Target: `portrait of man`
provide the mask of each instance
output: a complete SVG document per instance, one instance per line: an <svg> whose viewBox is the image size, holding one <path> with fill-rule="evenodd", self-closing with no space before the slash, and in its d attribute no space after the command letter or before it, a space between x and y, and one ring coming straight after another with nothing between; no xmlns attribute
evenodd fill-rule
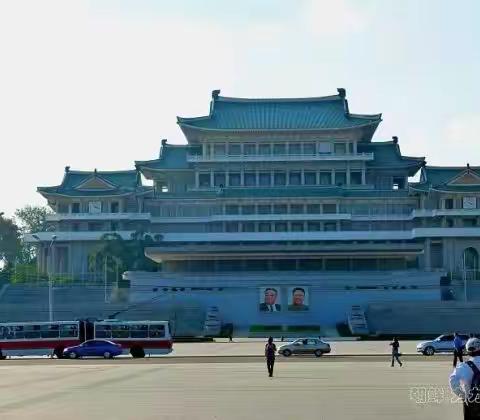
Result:
<svg viewBox="0 0 480 420"><path fill-rule="evenodd" d="M306 288L300 287L294 287L289 289L289 298L288 311L306 311L309 309L308 304L308 292Z"/></svg>
<svg viewBox="0 0 480 420"><path fill-rule="evenodd" d="M279 295L278 288L272 287L267 287L261 290L261 300L264 300L259 305L259 310L265 312L276 312L281 311L281 304L277 303L280 299Z"/></svg>

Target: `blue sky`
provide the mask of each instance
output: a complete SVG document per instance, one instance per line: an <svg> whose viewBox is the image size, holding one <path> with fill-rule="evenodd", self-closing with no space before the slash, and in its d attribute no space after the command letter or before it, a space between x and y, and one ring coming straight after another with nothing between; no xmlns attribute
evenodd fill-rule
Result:
<svg viewBox="0 0 480 420"><path fill-rule="evenodd" d="M374 140L386 140L397 134L403 154L427 157L428 163L434 165L480 165L478 141L480 130L479 82L480 64L480 1L301 0L183 1L124 0L72 1L0 1L0 47L2 62L0 69L0 138L2 149L0 175L3 190L0 209L8 214L26 204L41 204L45 202L35 191L38 185L55 185L60 183L66 164L75 169L131 169L134 160L151 159L158 155L161 138L167 138L173 143L184 142L174 117L204 115L208 110L211 90L220 88L224 96L257 97L320 96L336 93L337 86L346 88L351 110L358 113L383 113L383 120Z"/></svg>

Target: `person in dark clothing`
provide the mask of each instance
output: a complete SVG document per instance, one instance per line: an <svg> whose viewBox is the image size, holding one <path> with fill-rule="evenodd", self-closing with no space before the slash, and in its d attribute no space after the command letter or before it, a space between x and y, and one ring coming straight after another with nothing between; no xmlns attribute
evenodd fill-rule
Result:
<svg viewBox="0 0 480 420"><path fill-rule="evenodd" d="M454 344L454 352L453 367L455 368L457 365L457 358L462 364L463 362L463 348L464 348L462 339L461 338L456 331L454 334L453 346Z"/></svg>
<svg viewBox="0 0 480 420"><path fill-rule="evenodd" d="M265 347L265 354L269 376L269 377L273 377L273 371L275 360L276 350L277 350L272 337L269 337L268 341Z"/></svg>
<svg viewBox="0 0 480 420"><path fill-rule="evenodd" d="M390 345L392 348L392 352L391 367L394 367L394 361L396 360L399 365L402 366L402 363L399 358L400 354L399 349L400 346L397 337L394 337L392 343L391 341Z"/></svg>

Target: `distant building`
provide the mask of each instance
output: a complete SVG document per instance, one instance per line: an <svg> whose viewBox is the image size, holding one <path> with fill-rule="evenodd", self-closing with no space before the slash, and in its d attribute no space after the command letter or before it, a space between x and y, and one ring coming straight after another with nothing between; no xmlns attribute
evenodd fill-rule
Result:
<svg viewBox="0 0 480 420"><path fill-rule="evenodd" d="M338 95L315 98L283 99L246 99L222 97L214 90L209 116L177 119L188 142L184 145L172 145L163 140L158 160L136 161L136 170L113 172L78 172L67 168L61 186L37 188L55 212L48 219L55 236L53 271L89 276L88 255L106 232L116 232L128 240L135 231L146 232L156 239L155 245L146 249L146 255L164 266L160 273L126 272L134 290L136 283L148 288L136 294L138 300L152 295L150 288L184 299L217 306L224 320L246 327L256 324L307 325L332 324L342 320L353 305L364 305L376 300L401 300L442 299L440 277L448 273L477 276L480 245L480 167L425 167L425 157L402 156L396 136L391 141L373 142L372 138L382 116L350 113L344 89L338 89ZM40 268L45 270L52 231L38 232ZM275 289L275 304L266 304L265 297L267 288ZM141 185L140 174L154 183L153 187ZM420 182L407 182L420 170Z"/></svg>

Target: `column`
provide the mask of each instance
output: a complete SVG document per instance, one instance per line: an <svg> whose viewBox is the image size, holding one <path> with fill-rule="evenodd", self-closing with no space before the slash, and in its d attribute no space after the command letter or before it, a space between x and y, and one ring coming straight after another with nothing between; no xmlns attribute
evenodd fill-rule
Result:
<svg viewBox="0 0 480 420"><path fill-rule="evenodd" d="M365 165L364 163L362 170L362 185L366 185L366 176Z"/></svg>
<svg viewBox="0 0 480 420"><path fill-rule="evenodd" d="M202 143L202 155L204 158L207 157L208 152L208 148L206 143Z"/></svg>
<svg viewBox="0 0 480 420"><path fill-rule="evenodd" d="M335 174L335 169L332 169L331 171L331 175L332 185L336 185Z"/></svg>
<svg viewBox="0 0 480 420"><path fill-rule="evenodd" d="M241 169L240 172L241 179L240 180L240 185L243 186L244 186L244 169Z"/></svg>
<svg viewBox="0 0 480 420"><path fill-rule="evenodd" d="M274 186L274 170L271 170L270 173L270 185L273 186Z"/></svg>
<svg viewBox="0 0 480 420"><path fill-rule="evenodd" d="M431 240L432 239L428 238L425 240L424 259L424 267L426 271L431 271Z"/></svg>
<svg viewBox="0 0 480 420"><path fill-rule="evenodd" d="M214 173L212 169L210 172L210 187L214 187Z"/></svg>
<svg viewBox="0 0 480 420"><path fill-rule="evenodd" d="M199 172L197 171L195 171L195 188L197 188L198 190L199 186Z"/></svg>
<svg viewBox="0 0 480 420"><path fill-rule="evenodd" d="M351 162L347 161L346 170L346 184L349 185L350 185L350 163Z"/></svg>
<svg viewBox="0 0 480 420"><path fill-rule="evenodd" d="M301 185L305 185L305 180L304 171L302 168L301 173Z"/></svg>

